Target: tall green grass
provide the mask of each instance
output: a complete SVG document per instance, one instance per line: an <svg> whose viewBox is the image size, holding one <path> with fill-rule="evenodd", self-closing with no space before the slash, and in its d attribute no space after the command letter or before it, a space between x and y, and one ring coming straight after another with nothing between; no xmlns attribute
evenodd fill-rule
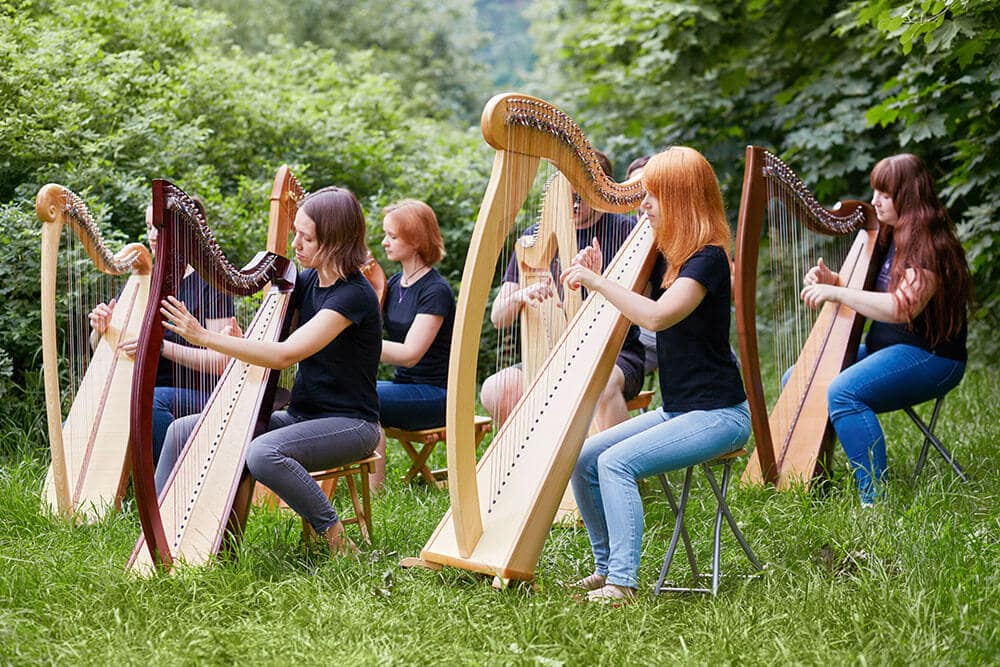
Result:
<svg viewBox="0 0 1000 667"><path fill-rule="evenodd" d="M98 525L75 527L39 513L39 494L45 461L40 423L3 422L4 458L0 459L0 662L15 664L340 664L539 664L792 663L987 664L1000 660L1000 496L996 467L998 431L995 408L1000 376L996 371L971 371L946 403L939 431L973 480L963 485L935 453L916 484L909 481L921 440L902 413L884 416L890 447L891 479L887 501L872 509L860 509L839 453L833 482L822 494L735 487L729 503L766 570L758 577L725 576L719 596L650 594L672 527L665 501L656 484L645 484L647 515L639 601L619 610L579 603L561 585L591 571L587 537L581 528L554 528L539 564L536 585L494 590L488 579L458 570L403 570L396 564L402 556L416 556L447 506L448 494L422 485L403 487L395 480L374 499L375 540L359 559L332 559L320 548L301 545L298 518L276 511L255 510L238 552L212 566L144 579L122 570L139 528L133 506ZM689 527L703 564L710 554L710 490L699 480L689 507ZM751 572L734 540L724 538L723 571L735 575ZM390 442L389 470L394 479L407 468L408 459ZM443 453L435 453L433 465L444 465ZM683 573L682 555L672 574Z"/></svg>

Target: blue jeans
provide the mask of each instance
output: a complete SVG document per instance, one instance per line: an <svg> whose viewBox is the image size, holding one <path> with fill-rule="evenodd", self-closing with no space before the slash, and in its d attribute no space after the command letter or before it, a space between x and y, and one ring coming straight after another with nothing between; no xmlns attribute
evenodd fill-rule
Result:
<svg viewBox="0 0 1000 667"><path fill-rule="evenodd" d="M640 415L587 439L583 446L571 480L575 498L589 535L595 562L595 572L605 575L609 584L636 588L644 518L637 482L641 478L694 465L733 451L745 444L750 434L750 415L747 401L727 408L666 413L660 409Z"/></svg>
<svg viewBox="0 0 1000 667"><path fill-rule="evenodd" d="M153 427L153 457L154 463L158 462L168 429L175 419L198 413L202 410L211 392L164 386L156 386L154 391L152 417Z"/></svg>
<svg viewBox="0 0 1000 667"><path fill-rule="evenodd" d="M253 477L268 486L290 507L309 522L320 535L338 521L338 516L319 484L310 477L309 471L324 470L365 458L373 452L379 440L380 425L355 418L329 417L305 420L296 418L284 410L271 415L267 432L251 441L248 448L246 465ZM171 426L155 475L157 492L161 492L179 456L200 415L192 415L175 421Z"/></svg>
<svg viewBox="0 0 1000 667"><path fill-rule="evenodd" d="M862 502L871 503L879 497L887 466L885 438L876 413L894 411L942 396L959 384L965 369L966 363L937 356L916 346L896 344L868 355L865 345L860 346L857 362L843 371L831 382L828 392L828 410L832 423L853 470Z"/></svg>
<svg viewBox="0 0 1000 667"><path fill-rule="evenodd" d="M377 386L380 404L380 421L383 426L400 428L407 430L418 430L443 426L445 422L446 389L428 384L410 384L379 380Z"/></svg>

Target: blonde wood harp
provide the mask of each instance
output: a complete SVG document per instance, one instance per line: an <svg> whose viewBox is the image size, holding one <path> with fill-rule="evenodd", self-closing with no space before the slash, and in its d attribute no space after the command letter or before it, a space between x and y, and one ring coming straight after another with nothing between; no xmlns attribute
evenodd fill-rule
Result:
<svg viewBox="0 0 1000 667"><path fill-rule="evenodd" d="M515 408L477 464L474 434L477 359L482 321L497 260L517 214L530 189L541 160L551 162L590 206L602 211L625 212L634 209L644 194L639 181L616 183L605 176L585 135L571 118L544 100L517 94L501 94L489 100L481 120L484 138L496 151L490 180L472 237L459 293L450 364L446 418L450 507L421 552L419 562L403 562L437 567L447 565L508 579L533 579L537 561L591 420L595 403L608 377L629 325L625 318L600 295L591 295L580 307ZM646 285L654 256L653 233L647 222L640 222L604 274L633 290Z"/></svg>
<svg viewBox="0 0 1000 667"><path fill-rule="evenodd" d="M100 520L108 511L119 508L128 480L127 452L133 360L118 349L119 341L137 338L148 295L152 260L149 250L140 243L129 244L114 255L108 249L84 202L67 188L50 183L40 190L36 199L36 214L43 223L41 250L41 297L44 382L49 439L52 456L42 494L43 505L65 517L88 521ZM101 336L94 336L93 350L88 339L89 326L85 314L100 301L108 302L117 299L108 330ZM124 285L109 285L106 291L76 273L87 256L101 274L123 277ZM76 305L76 316L70 315L62 328L57 324L57 303L60 295L69 307ZM66 252L64 269L71 275L63 284L64 292L58 296L60 249ZM65 376L76 389L71 401L63 392L61 380ZM62 245L63 231L69 232L67 244ZM82 249L73 256L72 245ZM70 402L68 413L62 410Z"/></svg>

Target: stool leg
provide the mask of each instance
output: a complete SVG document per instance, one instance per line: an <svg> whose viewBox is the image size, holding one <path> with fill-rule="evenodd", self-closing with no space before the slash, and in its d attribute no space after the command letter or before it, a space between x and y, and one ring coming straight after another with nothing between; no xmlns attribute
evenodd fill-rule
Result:
<svg viewBox="0 0 1000 667"><path fill-rule="evenodd" d="M686 472L680 502L676 512L676 518L674 530L671 539L661 570L659 578L654 589L654 594L659 595L664 581L672 561L679 537L684 528L684 523L683 519L690 488L693 467L689 467Z"/></svg>
<svg viewBox="0 0 1000 667"><path fill-rule="evenodd" d="M361 479L362 495L363 520L358 524L366 543L370 544L372 531L371 502L369 477L372 467L369 463L362 467Z"/></svg>
<svg viewBox="0 0 1000 667"><path fill-rule="evenodd" d="M720 489L713 475L707 465L705 470L708 481L719 503L719 507L723 515L726 519L734 535L737 539L744 551L747 557L758 570L762 570L763 567L754 554L744 537L731 513L726 500L726 494L728 490L728 462L726 462L727 469L724 473L723 487Z"/></svg>
<svg viewBox="0 0 1000 667"><path fill-rule="evenodd" d="M953 469L963 481L967 483L968 479L963 470L948 450L933 433L933 428L936 423L942 401L939 400L934 409L930 425L925 424L921 418L909 407L904 408L904 412L908 415L925 436L925 440L914 476L915 480L921 469L929 446L933 445L938 452Z"/></svg>
<svg viewBox="0 0 1000 667"><path fill-rule="evenodd" d="M685 524L682 521L680 538L683 540L688 561L695 580L699 577L698 569L691 541ZM669 483L665 474L661 473L658 476L661 486L668 501L670 507L675 517L678 515L678 506L676 502Z"/></svg>
<svg viewBox="0 0 1000 667"><path fill-rule="evenodd" d="M711 591L713 596L717 595L720 573L721 547L721 530L723 514L723 503L718 501L715 516L713 536L712 570L711 575ZM730 463L728 460L724 462L724 467L721 494L724 499L728 489L728 484L730 468ZM707 477L712 475L709 465L703 462L702 466Z"/></svg>

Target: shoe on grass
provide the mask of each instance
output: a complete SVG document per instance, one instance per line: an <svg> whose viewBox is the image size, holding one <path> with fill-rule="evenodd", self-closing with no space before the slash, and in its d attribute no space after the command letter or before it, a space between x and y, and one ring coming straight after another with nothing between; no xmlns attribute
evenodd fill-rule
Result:
<svg viewBox="0 0 1000 667"><path fill-rule="evenodd" d="M587 601L618 606L628 604L635 600L636 592L633 588L619 586L612 584L607 584L602 587L589 592L587 596Z"/></svg>
<svg viewBox="0 0 1000 667"><path fill-rule="evenodd" d="M606 576L595 572L569 585L569 587L573 589L588 591L593 591L602 588L606 582Z"/></svg>

